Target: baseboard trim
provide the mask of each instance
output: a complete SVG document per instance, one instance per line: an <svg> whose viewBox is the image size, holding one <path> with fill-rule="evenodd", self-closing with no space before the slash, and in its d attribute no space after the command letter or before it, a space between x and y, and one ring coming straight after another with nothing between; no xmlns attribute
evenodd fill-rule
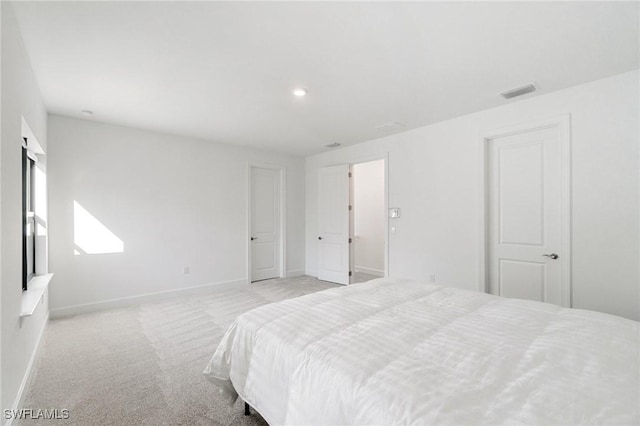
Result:
<svg viewBox="0 0 640 426"><path fill-rule="evenodd" d="M27 389L33 379L32 374L34 365L40 352L44 334L48 324L49 316L47 316L40 331L33 351L28 364L12 408L13 412L16 412L22 404L25 389ZM12 417L6 420L5 426L9 426L13 423L14 417Z"/></svg>
<svg viewBox="0 0 640 426"><path fill-rule="evenodd" d="M359 266L354 266L355 272L360 272L369 274L374 275L380 277L384 277L384 272L385 271L376 269Z"/></svg>
<svg viewBox="0 0 640 426"><path fill-rule="evenodd" d="M246 278L221 282L185 288L145 294L97 302L69 306L50 310L50 318L58 318L76 315L96 311L124 307L144 303L160 301L165 299L193 294L201 294L236 288L241 288L248 285Z"/></svg>
<svg viewBox="0 0 640 426"><path fill-rule="evenodd" d="M286 277L294 277L301 276L305 275L305 270L303 269L296 269L294 270L288 270L286 274Z"/></svg>

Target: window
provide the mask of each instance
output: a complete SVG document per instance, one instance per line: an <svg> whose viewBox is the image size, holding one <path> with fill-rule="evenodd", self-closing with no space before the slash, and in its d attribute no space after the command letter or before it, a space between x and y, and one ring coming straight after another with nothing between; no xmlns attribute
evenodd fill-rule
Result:
<svg viewBox="0 0 640 426"><path fill-rule="evenodd" d="M22 208L23 230L23 270L22 289L27 290L29 280L35 275L35 209L35 167L36 156L27 149L27 140L25 137L22 149Z"/></svg>

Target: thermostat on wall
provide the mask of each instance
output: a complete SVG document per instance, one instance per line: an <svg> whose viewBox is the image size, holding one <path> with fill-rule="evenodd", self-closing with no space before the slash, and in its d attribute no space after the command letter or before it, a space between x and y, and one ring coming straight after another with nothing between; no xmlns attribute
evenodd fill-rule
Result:
<svg viewBox="0 0 640 426"><path fill-rule="evenodd" d="M399 218L400 216L400 208L390 208L389 211L389 217L392 218Z"/></svg>

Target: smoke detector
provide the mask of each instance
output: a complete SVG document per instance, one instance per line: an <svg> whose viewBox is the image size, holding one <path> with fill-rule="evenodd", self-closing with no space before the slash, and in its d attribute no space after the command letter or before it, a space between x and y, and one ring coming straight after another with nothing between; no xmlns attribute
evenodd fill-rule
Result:
<svg viewBox="0 0 640 426"><path fill-rule="evenodd" d="M335 148L340 146L342 144L335 142L330 144L325 145L325 147L330 148Z"/></svg>
<svg viewBox="0 0 640 426"><path fill-rule="evenodd" d="M403 124L395 121L391 121L386 123L385 123L375 126L376 129L382 131L389 131L400 130L406 128L406 125Z"/></svg>
<svg viewBox="0 0 640 426"><path fill-rule="evenodd" d="M518 87L499 93L499 95L505 98L505 99L509 99L527 94L533 92L537 90L535 83L534 82Z"/></svg>

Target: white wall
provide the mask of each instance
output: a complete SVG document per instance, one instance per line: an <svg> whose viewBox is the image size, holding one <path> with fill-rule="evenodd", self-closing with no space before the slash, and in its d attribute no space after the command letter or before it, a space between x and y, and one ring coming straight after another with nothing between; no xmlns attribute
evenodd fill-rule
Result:
<svg viewBox="0 0 640 426"><path fill-rule="evenodd" d="M0 4L0 138L2 135L2 118L1 103L3 91L2 90L3 83L2 82L3 55L1 53L3 36L2 38L3 15L3 8ZM0 195L0 333L2 329L2 279L2 245L1 243L2 227L1 213L2 209L2 198ZM2 394L2 382L3 384L2 376L2 340L0 335L0 404L3 404ZM2 173L2 154L1 141L0 143L0 193L1 195Z"/></svg>
<svg viewBox="0 0 640 426"><path fill-rule="evenodd" d="M384 202L385 189L384 182L384 171L385 167L384 160L379 160L352 165L354 201L353 199L354 217L354 267L357 272L364 272L380 276L384 276L385 235L386 231L386 214Z"/></svg>
<svg viewBox="0 0 640 426"><path fill-rule="evenodd" d="M389 276L428 280L429 274L436 274L437 283L476 290L479 274L479 251L481 186L480 181L481 136L492 130L564 114L571 113L572 137L572 260L572 301L574 307L602 311L636 319L640 319L639 278L639 75L637 70L601 80L457 118L403 133L306 158L306 262L308 274L316 275L316 235L317 219L316 198L317 168L326 165L354 162L389 152L389 207L402 207L402 217L392 222L396 230L389 235Z"/></svg>
<svg viewBox="0 0 640 426"><path fill-rule="evenodd" d="M51 288L52 315L74 312L70 307L212 284L245 282L247 278L246 245L247 161L286 166L287 268L290 273L302 273L304 269L304 162L301 158L88 121L52 115L49 119L49 141L50 149L48 167L50 195L50 270L55 273L56 284ZM74 201L78 203L120 239L124 245L123 253L74 255ZM190 274L183 275L184 266L189 266Z"/></svg>
<svg viewBox="0 0 640 426"><path fill-rule="evenodd" d="M21 164L22 116L26 120L42 147L46 150L47 134L47 118L35 77L32 71L10 3L1 1L2 15L2 60L1 153L0 157L2 174L1 185L1 297L1 367L2 409L13 408L24 384L30 363L36 351L40 336L48 317L48 298L47 293L32 317L20 318L22 294L22 249Z"/></svg>

